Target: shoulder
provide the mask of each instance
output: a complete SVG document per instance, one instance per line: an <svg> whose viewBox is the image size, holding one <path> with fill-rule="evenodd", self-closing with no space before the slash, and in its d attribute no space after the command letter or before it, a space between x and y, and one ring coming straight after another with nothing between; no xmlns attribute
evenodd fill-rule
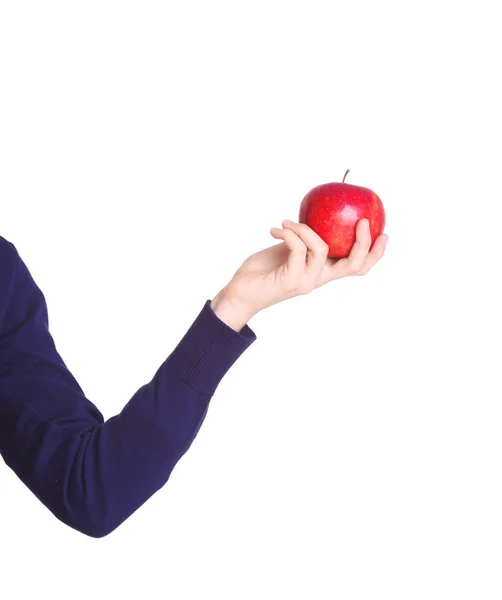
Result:
<svg viewBox="0 0 502 600"><path fill-rule="evenodd" d="M5 318L13 295L14 285L19 266L19 255L17 249L11 242L0 236L0 332L3 332Z"/></svg>
<svg viewBox="0 0 502 600"><path fill-rule="evenodd" d="M16 266L19 255L15 245L0 235L0 281L5 281L5 277L10 278Z"/></svg>

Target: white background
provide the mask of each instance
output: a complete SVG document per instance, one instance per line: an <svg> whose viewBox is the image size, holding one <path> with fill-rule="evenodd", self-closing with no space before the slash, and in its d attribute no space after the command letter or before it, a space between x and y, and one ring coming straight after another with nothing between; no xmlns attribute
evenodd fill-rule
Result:
<svg viewBox="0 0 502 600"><path fill-rule="evenodd" d="M4 597L196 599L500 599L502 592L502 421L500 373L500 279L501 149L500 34L495 2L357 2L130 2L126 1L30 2L0 1L0 235L14 243L47 298L51 331L61 354L86 393L108 418L119 412L136 390L151 378L197 316L205 300L213 297L248 255L276 242L268 232L285 218L297 220L301 198L315 185L338 180L351 168L347 182L372 188L385 203L389 241L385 258L366 277L339 281L261 312L248 323L259 337L221 381L199 435L164 487L111 535L92 540L57 521L4 464L0 468L0 581Z"/></svg>

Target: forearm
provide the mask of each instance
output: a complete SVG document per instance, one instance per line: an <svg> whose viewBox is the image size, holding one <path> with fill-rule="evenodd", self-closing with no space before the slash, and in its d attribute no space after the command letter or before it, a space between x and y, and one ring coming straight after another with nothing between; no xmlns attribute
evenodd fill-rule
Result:
<svg viewBox="0 0 502 600"><path fill-rule="evenodd" d="M69 474L68 488L73 491L76 506L81 506L89 511L88 519L95 518L97 534L105 535L115 528L166 483L174 467L193 442L205 418L211 398L224 375L243 352L257 337L247 326L240 334L232 330L218 317L206 302L199 315L175 349L157 371L151 382L139 389L119 415L111 418L97 430L90 433L86 443L81 442L76 463ZM85 503L86 494L90 501L90 484L95 486L92 502Z"/></svg>
<svg viewBox="0 0 502 600"><path fill-rule="evenodd" d="M149 383L138 390L120 413L99 426L69 440L66 447L60 447L59 454L67 459L64 465L56 464L55 475L60 470L60 485L66 492L67 504L59 507L63 514L57 516L74 528L93 537L103 537L115 529L160 489L165 485L177 463L189 448L196 436L206 415L211 397L194 391L182 381L164 364ZM52 478L49 470L38 474L40 490L48 491L48 485ZM60 492L53 503L47 501L47 505L52 511L66 495Z"/></svg>

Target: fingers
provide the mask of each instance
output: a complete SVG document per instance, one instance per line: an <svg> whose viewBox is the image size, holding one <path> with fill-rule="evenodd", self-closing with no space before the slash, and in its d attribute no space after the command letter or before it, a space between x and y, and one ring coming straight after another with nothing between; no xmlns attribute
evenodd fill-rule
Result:
<svg viewBox="0 0 502 600"><path fill-rule="evenodd" d="M287 267L292 276L293 288L300 293L309 293L316 288L325 264L329 248L322 238L307 225L284 220L282 229L271 228L271 233L275 238L283 239L290 251L287 263Z"/></svg>
<svg viewBox="0 0 502 600"><path fill-rule="evenodd" d="M305 224L297 223L287 220L283 220L283 226L294 232L302 241L308 250L307 261L307 265L309 281L313 288L317 281L324 267L329 249L328 245L315 231Z"/></svg>
<svg viewBox="0 0 502 600"><path fill-rule="evenodd" d="M277 239L282 239L290 252L289 253L287 261L287 267L292 273L299 274L305 272L305 263L307 252L307 247L303 242L292 230L286 229L271 228L270 234Z"/></svg>

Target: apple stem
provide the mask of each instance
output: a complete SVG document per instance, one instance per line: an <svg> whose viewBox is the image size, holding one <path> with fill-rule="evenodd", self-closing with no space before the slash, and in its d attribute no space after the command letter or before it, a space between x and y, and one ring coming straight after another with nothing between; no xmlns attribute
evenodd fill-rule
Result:
<svg viewBox="0 0 502 600"><path fill-rule="evenodd" d="M350 169L347 169L343 178L342 183L346 182L345 181L345 179L347 175L350 171Z"/></svg>

